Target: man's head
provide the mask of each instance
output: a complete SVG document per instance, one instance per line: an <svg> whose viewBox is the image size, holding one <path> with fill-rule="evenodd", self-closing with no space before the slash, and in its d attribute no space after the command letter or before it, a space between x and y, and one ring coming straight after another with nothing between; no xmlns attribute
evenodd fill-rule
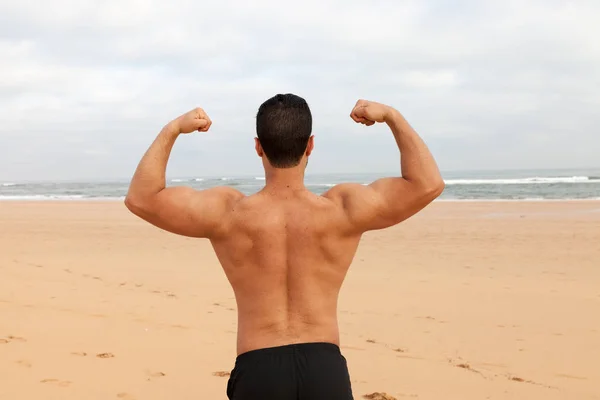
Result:
<svg viewBox="0 0 600 400"><path fill-rule="evenodd" d="M256 129L257 133L256 150L260 157L265 156L272 167L277 168L290 168L298 166L305 155L309 156L313 146L312 134L312 116L309 106L303 98L292 94L279 94L264 102L260 107L256 119Z"/></svg>

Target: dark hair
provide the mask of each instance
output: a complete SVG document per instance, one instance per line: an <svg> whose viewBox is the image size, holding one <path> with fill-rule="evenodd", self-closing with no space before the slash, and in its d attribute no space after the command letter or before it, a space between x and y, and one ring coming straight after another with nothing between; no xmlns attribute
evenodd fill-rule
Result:
<svg viewBox="0 0 600 400"><path fill-rule="evenodd" d="M276 168L288 168L297 166L306 150L312 130L312 117L310 109L306 101L302 98L293 94L279 94L263 102L258 111L256 121L256 129L258 138L267 158L272 166Z"/></svg>

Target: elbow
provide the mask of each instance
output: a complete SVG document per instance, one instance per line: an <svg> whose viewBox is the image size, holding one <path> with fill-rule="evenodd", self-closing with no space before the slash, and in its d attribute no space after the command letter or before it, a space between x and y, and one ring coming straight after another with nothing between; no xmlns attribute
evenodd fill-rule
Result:
<svg viewBox="0 0 600 400"><path fill-rule="evenodd" d="M137 200L135 200L135 198L128 194L125 198L124 200L124 204L126 208L130 211L135 214L135 211L133 210L136 210L138 206Z"/></svg>
<svg viewBox="0 0 600 400"><path fill-rule="evenodd" d="M426 197L432 201L439 197L443 192L445 188L445 181L440 177L432 181L424 187L424 192Z"/></svg>
<svg viewBox="0 0 600 400"><path fill-rule="evenodd" d="M148 208L147 207L144 201L138 197L134 196L135 195L128 194L125 199L124 203L127 209L134 214L138 216L139 216L144 213L144 210Z"/></svg>
<svg viewBox="0 0 600 400"><path fill-rule="evenodd" d="M440 196L444 191L446 186L445 181L441 178L443 177L439 177L438 181L436 183L434 192L436 196L436 198Z"/></svg>

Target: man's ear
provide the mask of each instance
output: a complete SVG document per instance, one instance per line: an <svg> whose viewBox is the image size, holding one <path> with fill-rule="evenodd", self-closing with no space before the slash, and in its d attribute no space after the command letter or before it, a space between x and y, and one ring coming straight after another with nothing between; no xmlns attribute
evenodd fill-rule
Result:
<svg viewBox="0 0 600 400"><path fill-rule="evenodd" d="M306 156L310 156L314 148L314 136L311 135L309 138L306 151Z"/></svg>
<svg viewBox="0 0 600 400"><path fill-rule="evenodd" d="M259 140L258 138L255 138L255 149L257 154L261 159L264 155L264 150L263 150Z"/></svg>

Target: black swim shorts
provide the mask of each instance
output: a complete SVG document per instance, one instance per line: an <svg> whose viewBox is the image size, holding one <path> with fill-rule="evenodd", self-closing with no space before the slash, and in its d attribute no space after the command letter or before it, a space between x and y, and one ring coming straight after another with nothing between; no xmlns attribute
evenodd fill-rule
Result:
<svg viewBox="0 0 600 400"><path fill-rule="evenodd" d="M230 400L353 400L349 374L346 361L337 345L329 343L306 343L256 350L241 354L237 357L236 362L227 386L227 395Z"/></svg>

